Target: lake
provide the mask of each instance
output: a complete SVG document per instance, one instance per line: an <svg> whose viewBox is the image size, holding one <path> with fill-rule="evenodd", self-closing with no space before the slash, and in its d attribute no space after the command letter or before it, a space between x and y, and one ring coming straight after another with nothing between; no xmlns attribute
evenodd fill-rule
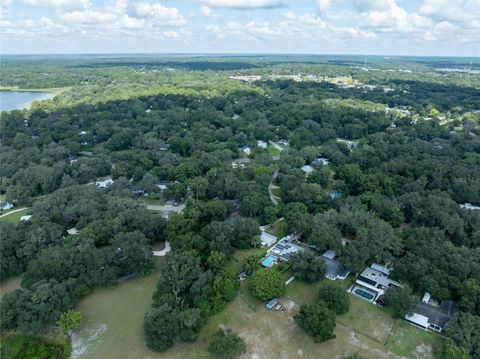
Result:
<svg viewBox="0 0 480 359"><path fill-rule="evenodd" d="M53 98L53 94L44 92L35 92L5 91L1 90L0 93L0 111L6 111L19 110L28 107L29 104L34 101L43 100Z"/></svg>

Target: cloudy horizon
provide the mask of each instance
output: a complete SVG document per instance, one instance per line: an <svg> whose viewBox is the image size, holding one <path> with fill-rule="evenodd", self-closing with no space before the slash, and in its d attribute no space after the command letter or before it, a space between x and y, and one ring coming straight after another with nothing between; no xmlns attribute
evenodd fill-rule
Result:
<svg viewBox="0 0 480 359"><path fill-rule="evenodd" d="M1 53L6 54L63 54L126 53L277 54L355 54L401 56L480 56L480 0L310 0L75 0L0 0Z"/></svg>

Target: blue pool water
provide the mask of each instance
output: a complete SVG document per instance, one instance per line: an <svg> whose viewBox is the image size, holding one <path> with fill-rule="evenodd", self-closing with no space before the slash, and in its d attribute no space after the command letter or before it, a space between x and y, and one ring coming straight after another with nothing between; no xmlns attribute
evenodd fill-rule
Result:
<svg viewBox="0 0 480 359"><path fill-rule="evenodd" d="M265 267L269 267L275 262L277 258L275 256L271 255L268 256L262 260L262 265Z"/></svg>

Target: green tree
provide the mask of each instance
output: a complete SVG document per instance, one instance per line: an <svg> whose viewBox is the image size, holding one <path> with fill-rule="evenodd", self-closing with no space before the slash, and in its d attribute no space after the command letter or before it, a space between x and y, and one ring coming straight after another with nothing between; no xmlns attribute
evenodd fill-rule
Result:
<svg viewBox="0 0 480 359"><path fill-rule="evenodd" d="M246 274L250 275L256 270L259 268L259 263L261 259L264 256L260 255L251 254L246 256L245 256L242 262L242 266L243 270Z"/></svg>
<svg viewBox="0 0 480 359"><path fill-rule="evenodd" d="M392 287L387 289L385 296L385 300L387 307L391 309L395 317L402 319L408 314L412 313L416 303L417 299L412 295L412 290L407 284L402 287Z"/></svg>
<svg viewBox="0 0 480 359"><path fill-rule="evenodd" d="M158 351L163 351L174 345L176 334L179 331L178 314L174 309L167 304L165 304L159 307L151 309L150 311L146 313L144 323L144 333L147 346L153 350Z"/></svg>
<svg viewBox="0 0 480 359"><path fill-rule="evenodd" d="M338 315L348 312L350 304L350 298L347 292L343 286L333 281L323 281L319 287L319 299L325 303L330 310L334 311Z"/></svg>
<svg viewBox="0 0 480 359"><path fill-rule="evenodd" d="M241 338L230 329L225 330L219 329L212 337L208 347L208 351L214 359L232 359L238 357L246 352L246 347L245 343L242 338Z"/></svg>
<svg viewBox="0 0 480 359"><path fill-rule="evenodd" d="M446 339L443 345L442 351L440 355L440 359L472 359L472 358L469 353L465 348L463 348L456 346L454 342L450 339Z"/></svg>
<svg viewBox="0 0 480 359"><path fill-rule="evenodd" d="M335 324L335 313L329 309L324 303L318 303L316 304L302 304L298 313L294 317L295 322L309 335L312 337L315 343L320 343L335 338L334 332Z"/></svg>
<svg viewBox="0 0 480 359"><path fill-rule="evenodd" d="M295 278L308 282L314 282L323 278L326 271L326 267L325 263L322 258L317 256L313 253L309 251L300 251L292 256L290 259L290 263L292 264L292 268Z"/></svg>
<svg viewBox="0 0 480 359"><path fill-rule="evenodd" d="M275 271L267 269L259 269L253 273L250 279L250 288L252 292L253 296L261 300L268 300L283 295L285 291L285 282L283 276L279 273Z"/></svg>
<svg viewBox="0 0 480 359"><path fill-rule="evenodd" d="M81 325L82 321L82 313L79 311L74 310L70 310L61 314L59 320L57 321L57 325L61 331L65 334L69 333L77 328Z"/></svg>

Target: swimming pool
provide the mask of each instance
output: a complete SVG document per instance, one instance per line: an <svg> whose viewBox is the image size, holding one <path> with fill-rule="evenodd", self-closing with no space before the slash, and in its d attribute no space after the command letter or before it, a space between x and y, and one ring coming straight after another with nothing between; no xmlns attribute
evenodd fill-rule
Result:
<svg viewBox="0 0 480 359"><path fill-rule="evenodd" d="M262 263L263 266L268 268L272 266L275 262L277 259L277 257L272 255L269 255L263 259L261 263Z"/></svg>
<svg viewBox="0 0 480 359"><path fill-rule="evenodd" d="M371 301L374 299L375 295L370 292L368 292L362 289L358 288L356 288L355 290L354 288L354 293L358 296L359 296L368 300Z"/></svg>

